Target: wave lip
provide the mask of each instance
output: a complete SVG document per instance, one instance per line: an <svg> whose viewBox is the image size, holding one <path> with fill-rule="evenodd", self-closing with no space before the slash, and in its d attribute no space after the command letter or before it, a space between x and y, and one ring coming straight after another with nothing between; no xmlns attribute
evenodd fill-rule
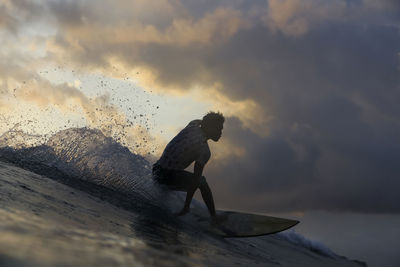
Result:
<svg viewBox="0 0 400 267"><path fill-rule="evenodd" d="M327 256L336 259L340 257L337 255L327 247L323 244L320 242L308 239L297 233L293 230L290 231L282 232L283 233L278 233L279 236L285 239L294 244L296 244L302 246L311 250L321 255Z"/></svg>
<svg viewBox="0 0 400 267"><path fill-rule="evenodd" d="M151 172L150 163L142 156L131 153L128 148L121 145L109 137L106 137L100 130L85 128L72 128L60 131L49 138L49 140L42 145L25 148L13 148L4 143L4 138L0 150L0 156L4 159L13 162L20 166L33 170L39 166L45 166L49 168L54 168L63 173L69 176L74 177L121 192L129 193L136 192L151 197L152 193L150 191L154 188L151 176Z"/></svg>

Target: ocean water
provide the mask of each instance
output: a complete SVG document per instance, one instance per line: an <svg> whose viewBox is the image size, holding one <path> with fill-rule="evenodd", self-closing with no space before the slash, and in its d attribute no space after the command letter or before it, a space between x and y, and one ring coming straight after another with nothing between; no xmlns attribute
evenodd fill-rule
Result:
<svg viewBox="0 0 400 267"><path fill-rule="evenodd" d="M114 140L103 135L100 131L86 128L74 128L59 132L41 144L30 146L16 145L13 138L3 135L0 139L0 266L230 266L234 265L245 266L365 266L365 264L338 255L322 244L309 240L292 230L273 235L251 238L235 238L225 239L214 235L199 227L191 215L177 217L172 214L182 206L184 194L165 190L154 183L151 176L151 164L142 156L134 154ZM194 201L191 208L206 209L201 202ZM24 140L29 138L21 136L17 140Z"/></svg>

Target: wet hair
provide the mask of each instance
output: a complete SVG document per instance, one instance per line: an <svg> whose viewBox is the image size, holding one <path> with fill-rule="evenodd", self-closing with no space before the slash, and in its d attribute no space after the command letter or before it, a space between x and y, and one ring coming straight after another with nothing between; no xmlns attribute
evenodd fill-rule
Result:
<svg viewBox="0 0 400 267"><path fill-rule="evenodd" d="M203 117L201 125L204 128L212 128L218 125L222 125L224 123L225 119L222 113L210 111Z"/></svg>

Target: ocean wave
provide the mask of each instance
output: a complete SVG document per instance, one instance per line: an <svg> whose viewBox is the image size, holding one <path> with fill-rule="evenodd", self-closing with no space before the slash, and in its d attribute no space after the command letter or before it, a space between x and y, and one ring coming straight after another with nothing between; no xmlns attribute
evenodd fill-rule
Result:
<svg viewBox="0 0 400 267"><path fill-rule="evenodd" d="M287 240L292 243L309 249L321 255L331 257L329 258L337 259L339 256L332 251L326 246L322 243L314 240L308 239L298 233L297 233L293 230L289 230L291 231L282 232L277 234L278 236Z"/></svg>
<svg viewBox="0 0 400 267"><path fill-rule="evenodd" d="M8 162L68 185L90 194L98 205L104 205L99 199L133 212L129 227L137 238L143 238L150 246L166 248L170 247L171 243L181 251L190 250L204 258L203 263L209 262L208 256L210 251L215 253L214 265L223 261L230 264L221 264L228 266L234 261L241 260L245 266L263 262L285 266L291 266L292 256L304 259L304 262L314 262L318 264L309 266L324 266L325 262L333 263L327 258L334 258L333 266L339 266L344 261L320 243L308 240L294 232L284 233L278 235L253 238L224 240L213 236L201 230L196 224L195 218L189 214L183 218L174 216L168 210L176 211L183 206L185 194L181 192L175 193L168 192L155 185L151 176L151 164L142 156L132 153L126 148L111 138L105 136L98 130L86 128L71 128L57 133L48 139L43 144L27 147L22 146L16 147L11 146L10 139L0 137L0 160ZM63 199L53 204L55 197L48 197L49 192L38 195L30 188L35 181L23 180L24 174L15 170L8 175L19 175L20 182L15 181L15 186L21 190L25 190L36 197L43 197L38 203L42 210L46 207L41 201L47 201L49 208L55 204L60 205L61 215L70 218L66 211L72 207L67 205L71 199ZM194 200L191 208L206 211L204 204ZM303 251L311 251L323 256L318 258L308 252L304 255ZM102 220L100 207L97 221ZM5 165L4 172L13 168ZM11 176L4 181L9 187L12 183L7 181ZM78 209L76 212L76 218L80 217ZM80 199L87 199L83 193ZM359 266L353 262L350 266ZM109 222L105 220L101 222L105 224ZM18 139L23 141L23 136ZM289 243L295 244L294 248ZM87 221L88 225L93 222Z"/></svg>
<svg viewBox="0 0 400 267"><path fill-rule="evenodd" d="M0 157L4 160L11 162L19 166L41 174L46 176L50 176L55 172L61 173L65 176L72 177L111 189L118 192L139 194L146 198L152 199L157 193L151 175L151 164L143 157L139 155L131 153L128 148L121 145L110 137L106 137L100 130L85 128L70 128L59 132L50 137L46 142L40 145L28 147L18 146L19 147L12 146L13 139L7 138L0 138ZM24 138L23 137L14 137L20 140Z"/></svg>

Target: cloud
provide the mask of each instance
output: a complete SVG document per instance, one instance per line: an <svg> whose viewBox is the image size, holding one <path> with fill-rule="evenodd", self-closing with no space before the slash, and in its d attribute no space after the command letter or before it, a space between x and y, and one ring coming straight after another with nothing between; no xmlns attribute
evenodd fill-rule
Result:
<svg viewBox="0 0 400 267"><path fill-rule="evenodd" d="M111 50L118 45L120 49L124 44L133 45L137 43L151 43L155 44L185 46L196 44L197 45L206 45L210 43L223 41L235 34L240 28L245 27L247 23L241 16L240 11L227 7L220 7L198 19L188 16L171 16L167 24L161 27L158 22L158 18L155 16L153 21L146 20L140 17L142 16L130 18L134 15L129 13L129 17L123 14L122 15L126 20L121 21L120 13L113 13L103 16L102 12L114 5L114 3L109 1L103 1L103 8L100 10L92 10L91 6L80 4L76 2L55 2L51 4L53 13L58 21L59 25L63 30L58 37L68 44L72 44L72 48L85 50L96 49L101 46ZM157 14L157 8L155 14L151 14L152 17ZM72 53L79 51L68 51ZM145 5L150 6L151 2ZM93 13L96 11L100 13Z"/></svg>
<svg viewBox="0 0 400 267"><path fill-rule="evenodd" d="M396 189L400 185L397 177L400 170L394 159L399 147L398 143L394 144L392 139L379 144L378 140L383 137L376 137L366 134L360 137L363 141L346 144L339 143L338 148L333 144L326 144L313 129L304 125L300 125L287 129L280 129L274 128L275 132L266 138L257 135L248 130L244 130L239 121L231 118L227 120L224 130L223 138L235 147L240 146L245 152L214 161L212 159L204 172L213 190L217 206L225 208L271 212L296 211L319 209L328 210L385 213L399 213L398 203L399 199ZM217 151L220 144L214 143L212 148Z"/></svg>
<svg viewBox="0 0 400 267"><path fill-rule="evenodd" d="M35 2L24 0L3 0L0 9L0 33L2 30L15 35L20 32L20 30L26 26L41 20L46 13L46 8L42 4L40 0Z"/></svg>
<svg viewBox="0 0 400 267"><path fill-rule="evenodd" d="M314 46L311 42L307 56L297 54L304 52L294 41L275 34L277 28L283 31L289 22L297 25L296 20L310 19L305 29L292 34L304 34L311 24L317 30L322 21L327 28L335 24L347 24L353 27L360 24L356 19L372 8L368 5L339 1L335 2L316 0L305 3L293 0L275 2L271 0L267 9L265 3L254 5L251 9L267 10L265 15L258 18L259 13L255 12L237 10L229 6L218 6L199 13L196 5L192 11L185 4L174 1L163 3L169 7L163 17L164 26L160 26L157 16L149 15L146 20L143 16L127 16L127 12L103 12L112 4L108 1L93 9L71 2L54 2L52 9L59 20L60 33L49 43L48 48L59 61L69 58L83 65L87 65L91 68L109 68L117 62L129 71L142 74L137 76L143 86L158 90L185 91L195 88L203 88L207 92L218 84L220 92L233 102L243 98L264 99L262 106L272 106L277 102L270 97L268 91L277 90L285 85L275 83L275 79L269 79L265 72L266 67L278 77L298 67L299 76L290 79L302 79L301 73L307 71L308 58ZM285 65L289 57L300 58L304 60L291 68ZM77 18L87 20L84 24L75 25ZM261 112L259 117L271 117L270 112ZM139 12L130 5L126 5L127 11ZM146 10L145 4L140 1L135 4ZM264 129L263 125L257 124L254 129ZM259 24L267 23L269 31ZM301 41L302 45L308 45L309 40ZM353 14L355 18L349 21L349 14ZM380 7L370 11L375 14ZM61 14L63 9L72 11ZM118 2L121 6L127 2ZM155 14L160 11L156 9ZM240 111L235 114L239 116Z"/></svg>
<svg viewBox="0 0 400 267"><path fill-rule="evenodd" d="M55 12L63 23L74 23L73 28L78 26L75 15L80 12L83 5L74 6L71 2L63 1L61 7L70 9L62 11L55 8L56 1L38 1L34 3L24 0L6 1L0 8L0 34L2 38L2 46L0 50L0 105L2 125L1 133L13 127L13 123L25 131L31 131L31 122L43 121L54 112L60 115L56 120L65 120L65 125L74 126L66 122L72 117L82 116L86 126L100 129L106 136L111 136L127 146L134 152L146 155L154 149L161 141L150 135L146 127L128 119L126 114L110 103L110 96L106 94L94 98L90 98L77 88L77 84L54 84L39 74L39 70L62 63L58 65L67 66L64 62L65 51L52 49L51 44L47 38L55 34L57 30L54 17L49 14ZM52 134L62 122L58 121L53 125L43 126L48 130L46 134ZM58 62L56 56L59 52L62 59ZM78 62L70 62L72 66L80 68L74 64ZM31 111L42 111L41 115Z"/></svg>
<svg viewBox="0 0 400 267"><path fill-rule="evenodd" d="M320 23L320 22L333 19L337 20L342 19L347 7L347 1L336 1L314 0L310 1L292 0L269 0L267 13L263 19L273 32L279 30L286 34L297 36L306 33L312 24Z"/></svg>
<svg viewBox="0 0 400 267"><path fill-rule="evenodd" d="M267 0L268 5L265 15L261 18L267 26L274 32L279 31L289 36L299 36L307 33L310 29L317 28L324 24L331 22L343 22L352 23L362 21L367 24L377 22L390 21L392 16L398 14L399 8L398 2L390 0L379 1L367 0L341 0L337 1L315 0L304 1L298 0Z"/></svg>
<svg viewBox="0 0 400 267"><path fill-rule="evenodd" d="M238 44L250 39L248 50L242 54L232 52L217 60L226 66L234 66L234 60L245 62L242 57L254 54L259 56L248 63L253 71L241 75L230 68L220 68L219 77L229 90L231 97L255 99L261 106L263 102L273 120L269 121L270 135L261 138L250 131L245 131L238 121L227 121L223 138L245 149L247 157L233 157L210 164L208 175L216 192L217 202L224 207L248 209L253 206L260 210L269 211L316 209L345 210L369 212L400 212L399 197L394 188L398 187L400 170L394 160L400 144L397 137L400 132L398 116L400 112L394 100L399 98L398 58L397 53L400 39L397 28L386 26L372 26L367 28L359 25L340 22L327 25L295 39L265 32L263 28L255 28L236 36L238 42L224 51L237 51ZM256 76L257 70L264 75ZM230 137L230 131L237 134ZM242 64L243 69L248 69L246 65ZM245 76L251 74L252 80ZM250 87L254 90L245 90Z"/></svg>

